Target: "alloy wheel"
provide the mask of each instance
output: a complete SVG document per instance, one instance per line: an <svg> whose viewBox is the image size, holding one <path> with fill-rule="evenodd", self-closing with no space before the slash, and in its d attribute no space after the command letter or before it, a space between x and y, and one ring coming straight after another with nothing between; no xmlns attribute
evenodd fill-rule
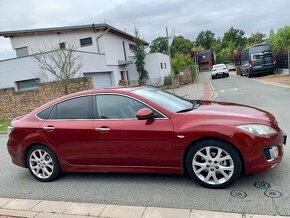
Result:
<svg viewBox="0 0 290 218"><path fill-rule="evenodd" d="M219 147L212 146L208 146L202 148L196 152L192 160L192 167L194 172L199 179L204 182L210 185L219 185L224 183L228 181L232 176L234 172L235 167L234 166L234 162L231 156L223 149Z"/></svg>
<svg viewBox="0 0 290 218"><path fill-rule="evenodd" d="M30 168L33 174L37 177L41 179L46 179L50 177L53 173L54 169L54 164L52 158L49 153L41 149L37 149L32 152L29 157L29 162Z"/></svg>

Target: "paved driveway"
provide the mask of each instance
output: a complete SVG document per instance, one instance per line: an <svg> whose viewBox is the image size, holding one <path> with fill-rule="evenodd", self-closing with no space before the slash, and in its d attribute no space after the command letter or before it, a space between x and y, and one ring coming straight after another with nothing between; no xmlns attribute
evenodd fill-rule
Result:
<svg viewBox="0 0 290 218"><path fill-rule="evenodd" d="M226 189L220 190L212 190L203 188L190 180L187 176L179 175L128 174L103 174L99 173L91 174L66 174L57 181L49 183L41 183L37 181L29 174L28 170L22 169L15 166L11 163L5 147L7 137L0 136L0 197L7 197L72 201L117 204L138 205L215 210L237 212L269 214L277 214L290 215L290 172L289 150L288 145L285 150L285 157L282 163L270 172L265 174L248 177L242 177L232 186ZM268 110L276 116L282 128L290 135L290 89L282 88L264 84L245 78L230 76L229 78L213 80L213 84L219 93L219 95L216 100L221 101L230 101L248 104ZM264 195L264 190L258 189L253 186L254 183L262 180L270 183L271 189L280 191L284 196L275 199L269 198ZM243 199L234 198L229 194L234 190L246 191L247 197Z"/></svg>

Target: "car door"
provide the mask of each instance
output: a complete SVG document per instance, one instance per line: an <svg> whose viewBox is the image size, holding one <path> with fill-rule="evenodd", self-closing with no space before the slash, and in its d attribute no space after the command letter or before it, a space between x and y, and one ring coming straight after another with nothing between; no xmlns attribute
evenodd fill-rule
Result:
<svg viewBox="0 0 290 218"><path fill-rule="evenodd" d="M176 164L175 147L174 140L173 127L170 119L156 110L141 102L128 96L113 94L100 94L96 96L96 113L97 115L94 123L96 143L94 154L95 154L96 165L130 166L158 166L169 167ZM135 117L138 110L146 107L151 108L155 114L156 118L153 120L139 120Z"/></svg>
<svg viewBox="0 0 290 218"><path fill-rule="evenodd" d="M41 132L47 143L53 150L57 152L58 157L66 161L71 164L83 165L87 165L91 163L91 158L92 150L91 150L95 143L95 132L93 126L93 98L92 94L87 96L83 96L77 97L60 102L56 104L52 107L48 116L41 124Z"/></svg>

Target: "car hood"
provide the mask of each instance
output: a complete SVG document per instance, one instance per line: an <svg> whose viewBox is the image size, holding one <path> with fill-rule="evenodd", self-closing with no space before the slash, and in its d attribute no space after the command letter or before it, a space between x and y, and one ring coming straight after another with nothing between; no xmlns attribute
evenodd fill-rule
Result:
<svg viewBox="0 0 290 218"><path fill-rule="evenodd" d="M225 116L230 117L251 118L256 118L275 123L275 117L271 114L267 112L257 108L240 104L223 102L204 101L200 101L200 106L190 112L190 113L206 115Z"/></svg>

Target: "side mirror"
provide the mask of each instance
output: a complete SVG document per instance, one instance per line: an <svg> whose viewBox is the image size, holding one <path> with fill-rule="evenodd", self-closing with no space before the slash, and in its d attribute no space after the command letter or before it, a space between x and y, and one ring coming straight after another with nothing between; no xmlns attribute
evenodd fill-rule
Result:
<svg viewBox="0 0 290 218"><path fill-rule="evenodd" d="M155 117L155 116L152 110L148 108L144 108L140 109L138 112L137 110L136 116L138 120L147 120L154 119Z"/></svg>

